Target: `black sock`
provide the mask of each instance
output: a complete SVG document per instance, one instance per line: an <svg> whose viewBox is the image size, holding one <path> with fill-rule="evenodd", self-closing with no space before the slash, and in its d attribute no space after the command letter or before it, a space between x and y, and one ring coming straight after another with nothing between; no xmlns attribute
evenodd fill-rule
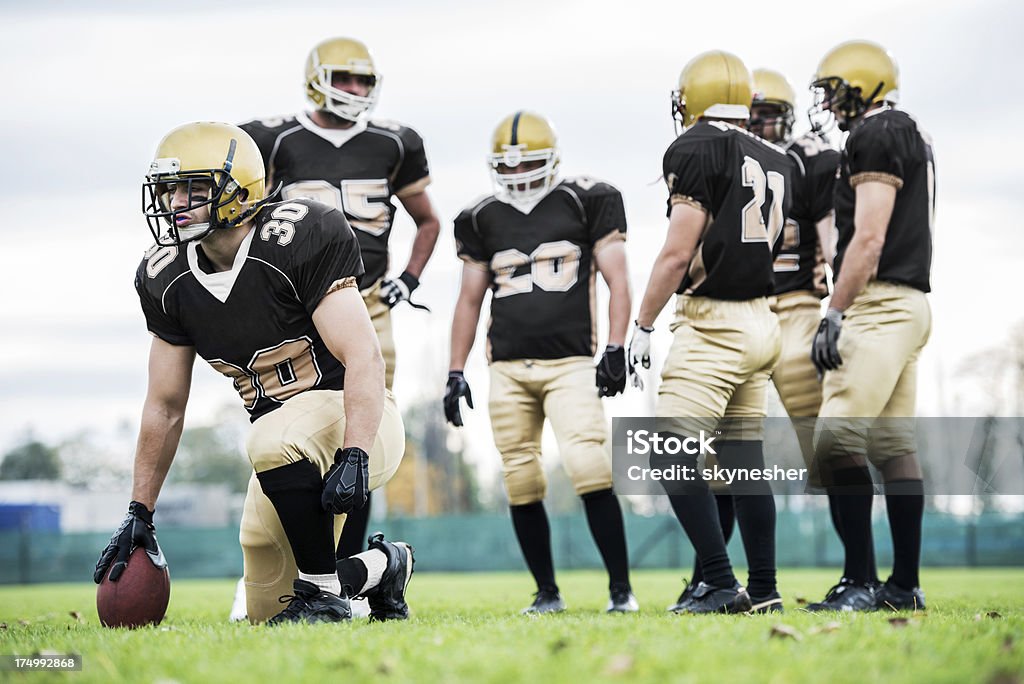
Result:
<svg viewBox="0 0 1024 684"><path fill-rule="evenodd" d="M776 519L775 502L769 482L762 480L750 480L732 485L736 521L740 531L749 569L748 589L751 596L766 597L776 591L775 539ZM718 458L723 467L749 471L764 469L763 443L759 440L726 440L717 443Z"/></svg>
<svg viewBox="0 0 1024 684"><path fill-rule="evenodd" d="M336 567L342 587L342 594L351 597L356 595L366 584L368 577L367 569L363 561L357 558L346 558L337 561Z"/></svg>
<svg viewBox="0 0 1024 684"><path fill-rule="evenodd" d="M727 545L734 530L735 512L732 495L728 492L714 493L718 516L719 523L723 533L723 538ZM693 574L690 583L693 585L699 584L704 578L702 563L700 557L695 555Z"/></svg>
<svg viewBox="0 0 1024 684"><path fill-rule="evenodd" d="M264 493L274 506L292 550L298 570L307 574L329 574L336 571L334 539L333 514L324 510L321 504L323 480L318 468L308 460L303 459L296 462L258 473L257 477Z"/></svg>
<svg viewBox="0 0 1024 684"><path fill-rule="evenodd" d="M609 576L609 585L617 584L629 586L629 573L628 552L624 529L623 517L619 501L611 488L581 495L584 505L589 528L600 553Z"/></svg>
<svg viewBox="0 0 1024 684"><path fill-rule="evenodd" d="M829 493L828 497L831 519L837 534L845 549L845 543L840 516L837 505L837 496ZM880 582L878 575L873 542L873 533L869 531L868 558L868 581L876 584Z"/></svg>
<svg viewBox="0 0 1024 684"><path fill-rule="evenodd" d="M336 557L339 561L359 553L363 550L366 543L372 493L368 493L364 506L348 513L337 548Z"/></svg>
<svg viewBox="0 0 1024 684"><path fill-rule="evenodd" d="M841 524L845 555L843 576L859 584L866 584L869 580L869 560L872 556L871 513L874 491L868 467L837 468L833 473L834 484L829 486L829 494L836 497L836 508Z"/></svg>
<svg viewBox="0 0 1024 684"><path fill-rule="evenodd" d="M550 537L550 527L543 503L540 501L530 504L510 506L511 517L519 544L528 567L539 589L546 588L557 590L554 573Z"/></svg>
<svg viewBox="0 0 1024 684"><path fill-rule="evenodd" d="M714 496L705 489L703 493L678 494L669 496L669 500L675 514L691 542L701 563L704 582L719 587L732 587L736 581L729 559L721 526L718 519Z"/></svg>
<svg viewBox="0 0 1024 684"><path fill-rule="evenodd" d="M887 513L892 537L894 553L894 567L890 580L899 587L908 590L920 586L919 575L922 521L924 508L924 489L922 480L893 480L885 484Z"/></svg>

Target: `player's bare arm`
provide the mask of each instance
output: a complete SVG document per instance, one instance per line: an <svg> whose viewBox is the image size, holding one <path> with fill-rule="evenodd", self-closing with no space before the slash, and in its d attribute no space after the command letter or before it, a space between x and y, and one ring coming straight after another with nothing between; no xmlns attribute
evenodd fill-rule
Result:
<svg viewBox="0 0 1024 684"><path fill-rule="evenodd" d="M325 296L312 315L314 324L329 350L345 367L344 405L346 420L344 448L357 447L366 452L370 451L379 427L383 412L384 392L384 364L378 340L361 296L355 287L345 287Z"/></svg>
<svg viewBox="0 0 1024 684"><path fill-rule="evenodd" d="M417 233L413 243L412 250L405 271L418 280L434 249L440 230L440 223L430 199L425 190L405 196L399 196L400 201L417 226Z"/></svg>
<svg viewBox="0 0 1024 684"><path fill-rule="evenodd" d="M489 273L481 269L464 263L459 297L456 304L451 331L450 370L463 370L475 338L483 300L490 283Z"/></svg>
<svg viewBox="0 0 1024 684"><path fill-rule="evenodd" d="M597 268L608 286L610 294L608 313L609 317L609 330L608 345L624 346L632 308L632 296L628 274L625 246L624 241L616 241L609 244L595 254Z"/></svg>
<svg viewBox="0 0 1024 684"><path fill-rule="evenodd" d="M666 240L654 264L641 305L637 321L640 326L650 328L661 311L679 286L682 281L707 222L706 212L689 204L679 203L672 208Z"/></svg>
<svg viewBox="0 0 1024 684"><path fill-rule="evenodd" d="M826 264L832 267L834 263L837 250L837 232L835 226L835 212L831 211L817 222L815 226L818 238L818 242L822 251L822 256Z"/></svg>
<svg viewBox="0 0 1024 684"><path fill-rule="evenodd" d="M890 184L874 181L860 183L856 188L856 204L854 219L855 230L842 265L842 270L829 306L839 311L845 311L876 272L895 203L897 189Z"/></svg>
<svg viewBox="0 0 1024 684"><path fill-rule="evenodd" d="M132 498L153 510L160 491L174 457L183 427L183 421L191 383L191 376L196 352L192 346L175 346L154 336L149 358L147 395L143 407L141 423L135 456Z"/></svg>

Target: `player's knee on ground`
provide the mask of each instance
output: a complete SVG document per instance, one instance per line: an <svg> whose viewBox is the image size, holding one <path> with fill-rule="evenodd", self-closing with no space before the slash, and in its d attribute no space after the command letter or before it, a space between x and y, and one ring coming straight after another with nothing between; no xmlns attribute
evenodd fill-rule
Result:
<svg viewBox="0 0 1024 684"><path fill-rule="evenodd" d="M543 500L546 493L546 478L540 460L539 455L531 453L515 453L503 456L503 473L509 504L514 506L530 504Z"/></svg>

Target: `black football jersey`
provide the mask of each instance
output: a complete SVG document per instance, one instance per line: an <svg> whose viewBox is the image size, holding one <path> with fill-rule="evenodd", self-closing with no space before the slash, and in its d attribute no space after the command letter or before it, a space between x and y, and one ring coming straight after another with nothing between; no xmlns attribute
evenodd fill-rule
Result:
<svg viewBox="0 0 1024 684"><path fill-rule="evenodd" d="M721 121L701 121L689 128L670 145L663 158L663 172L670 192L668 212L679 202L706 209L708 223L677 293L727 300L743 300L769 296L773 293L773 252L781 245L778 239L790 208L795 161L780 149L743 129Z"/></svg>
<svg viewBox="0 0 1024 684"><path fill-rule="evenodd" d="M363 272L357 238L340 211L314 201L300 199L266 205L254 219L252 229L241 245L231 271L214 272L196 240L182 246L154 247L147 252L137 270L135 284L150 333L171 344L195 346L196 352L216 369L231 378L253 420L274 409L290 397L309 389L343 390L345 369L327 348L313 324L312 314L326 293L352 279L353 285Z"/></svg>
<svg viewBox="0 0 1024 684"><path fill-rule="evenodd" d="M789 219L785 223L779 252L775 260L775 294L780 295L788 292L802 290L811 291L821 298L828 295L823 254L815 225L833 210L833 194L840 156L820 134L809 132L790 143L786 150L796 163L797 173L794 178L792 206Z"/></svg>
<svg viewBox="0 0 1024 684"><path fill-rule="evenodd" d="M609 184L582 177L560 181L528 214L490 195L460 213L454 222L458 254L463 260L488 271L491 277L491 317L488 335L490 361L516 359L555 359L573 356L593 356L596 350L595 305L595 252L609 241L625 239L626 225L622 194Z"/></svg>
<svg viewBox="0 0 1024 684"><path fill-rule="evenodd" d="M875 279L910 286L925 292L930 292L930 269L932 253L932 225L935 197L935 168L930 137L920 129L916 121L905 112L892 109L882 109L869 113L848 137L843 152L835 194L836 217L838 240L835 270L838 280L846 249L854 234L855 187L861 181L879 181L889 183L897 188L894 209L888 226Z"/></svg>
<svg viewBox="0 0 1024 684"><path fill-rule="evenodd" d="M385 275L388 269L388 245L395 209L393 198L411 195L422 191L431 181L422 139L413 129L392 122L378 121L357 124L351 129L326 129L316 126L304 112L286 118L254 120L240 126L253 137L262 152L268 175L275 185L282 184L281 200L309 197L344 211L359 240L365 269L362 287L368 288Z"/></svg>

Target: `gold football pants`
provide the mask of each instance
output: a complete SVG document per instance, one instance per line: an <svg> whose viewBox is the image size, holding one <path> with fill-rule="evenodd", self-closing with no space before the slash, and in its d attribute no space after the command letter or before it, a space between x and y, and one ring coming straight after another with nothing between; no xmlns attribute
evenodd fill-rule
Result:
<svg viewBox="0 0 1024 684"><path fill-rule="evenodd" d="M805 463L810 464L813 459L814 419L818 414L821 403L821 385L810 357L810 351L816 331L821 319L821 300L809 291L792 291L771 299L772 309L778 316L781 333L781 356L772 374L772 379L787 414L794 419L793 424Z"/></svg>
<svg viewBox="0 0 1024 684"><path fill-rule="evenodd" d="M677 296L676 317L671 327L674 339L663 370L656 412L658 418L680 418L677 430L694 435L698 430L713 431L723 417L756 419L749 421L728 421L723 430L723 439L759 440L763 438L763 418L765 414L765 392L770 375L780 356L780 333L777 316L771 312L767 298L741 301L723 301L703 297Z"/></svg>
<svg viewBox="0 0 1024 684"><path fill-rule="evenodd" d="M552 360L517 360L493 362L490 367L490 393L489 408L495 444L502 457L505 486L511 505L524 505L542 500L546 492L546 479L541 461L541 437L545 417L549 419L557 440L563 465L578 495L613 487L610 460L607 445L607 427L595 380L595 367L592 357L576 357Z"/></svg>
<svg viewBox="0 0 1024 684"><path fill-rule="evenodd" d="M335 452L344 445L345 421L343 391L310 390L290 398L280 407L256 420L250 428L246 448L255 471L250 478L241 521L240 538L243 554L248 616L252 623L262 622L283 609L277 598L292 592L292 583L298 576L293 554L275 509L263 492L255 474L308 458L324 475L333 463ZM390 391L385 396L383 415L376 439L369 453L370 490L381 486L393 476L401 461L405 445L404 425ZM335 546L341 533L345 516L335 516Z"/></svg>
<svg viewBox="0 0 1024 684"><path fill-rule="evenodd" d="M391 309L380 299L381 281L377 281L372 287L361 292L379 341L380 348L385 364L385 386L389 391L393 388L396 360L396 348L392 330Z"/></svg>
<svg viewBox="0 0 1024 684"><path fill-rule="evenodd" d="M916 410L916 384L917 360L931 333L931 312L925 293L908 286L874 281L869 282L846 311L838 343L838 349L843 362L837 370L826 372L823 382L823 399L814 442L820 457L844 455L858 461L865 456L879 468L892 459L917 453L912 419ZM823 435L829 438L828 454L823 453ZM907 420L876 420L902 417Z"/></svg>

